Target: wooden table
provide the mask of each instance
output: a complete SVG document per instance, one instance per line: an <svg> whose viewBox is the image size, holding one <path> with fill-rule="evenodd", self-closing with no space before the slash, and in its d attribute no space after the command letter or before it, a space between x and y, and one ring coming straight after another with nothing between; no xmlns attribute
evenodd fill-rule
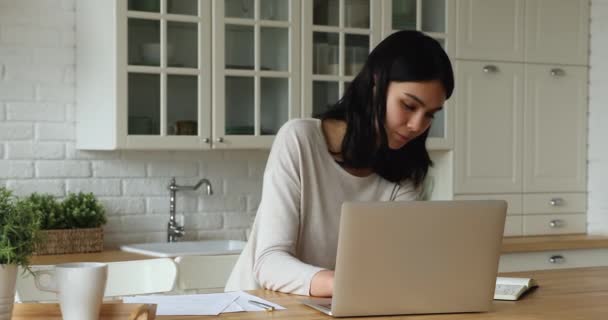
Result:
<svg viewBox="0 0 608 320"><path fill-rule="evenodd" d="M540 287L528 294L518 301L494 301L491 311L486 313L403 316L354 318L359 320L366 319L460 320L469 319L514 320L576 320L580 319L591 320L608 319L608 267L537 271L512 273L503 274L509 276L533 277L538 280ZM251 293L284 306L287 310L268 312L257 312L222 314L218 317L184 316L157 316L157 320L210 319L264 319L285 320L292 319L305 320L334 319L303 305L298 301L299 297L286 294L260 290ZM28 319L49 319L47 315L35 316L28 312ZM103 318L114 320L125 318ZM24 308L19 308L21 312L25 312Z"/></svg>
<svg viewBox="0 0 608 320"><path fill-rule="evenodd" d="M540 320L544 319L559 320L573 320L577 319L604 320L608 319L608 267L587 268L506 273L506 276L532 277L538 280L540 287L526 295L518 301L494 301L492 310L486 313L430 315L408 316L377 317L353 318L358 320L365 319L461 320L470 319L517 320ZM268 312L222 314L218 317L192 317L158 316L158 320L199 319L217 318L226 319L273 319L277 320L298 319L304 320L333 319L298 302L298 297L269 291L255 291L251 293L284 306L288 310Z"/></svg>

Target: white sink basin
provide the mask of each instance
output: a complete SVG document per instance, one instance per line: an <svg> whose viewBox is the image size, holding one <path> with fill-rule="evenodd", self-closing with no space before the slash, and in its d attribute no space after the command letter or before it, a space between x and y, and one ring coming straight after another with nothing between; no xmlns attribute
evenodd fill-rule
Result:
<svg viewBox="0 0 608 320"><path fill-rule="evenodd" d="M207 240L203 241L195 241L152 243L148 243L134 244L121 246L121 250L134 253L158 257L172 257L192 255L217 255L240 254L246 243L247 242L235 240Z"/></svg>

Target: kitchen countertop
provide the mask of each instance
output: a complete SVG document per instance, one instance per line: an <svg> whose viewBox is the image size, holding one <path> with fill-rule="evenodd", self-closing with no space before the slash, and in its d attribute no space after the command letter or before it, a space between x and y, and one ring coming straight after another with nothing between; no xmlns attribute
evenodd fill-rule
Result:
<svg viewBox="0 0 608 320"><path fill-rule="evenodd" d="M30 264L35 265L48 265L73 262L109 262L126 261L137 260L152 259L156 257L153 257L117 250L108 250L103 252L91 253L69 254L32 256Z"/></svg>
<svg viewBox="0 0 608 320"><path fill-rule="evenodd" d="M583 234L578 234L574 235L540 236L516 237L508 237L504 238L502 248L502 253L534 252L538 251L561 250L608 248L608 236L594 236ZM99 253L73 254L55 255L33 256L31 260L31 265L44 265L61 263L86 261L91 262L109 262L150 259L155 257L148 256L116 250L107 250Z"/></svg>
<svg viewBox="0 0 608 320"><path fill-rule="evenodd" d="M584 249L593 249L608 248L608 236L596 236L584 234L573 234L569 235L536 236L518 237L505 237L503 240L502 249L502 253L535 252L540 251L561 250Z"/></svg>

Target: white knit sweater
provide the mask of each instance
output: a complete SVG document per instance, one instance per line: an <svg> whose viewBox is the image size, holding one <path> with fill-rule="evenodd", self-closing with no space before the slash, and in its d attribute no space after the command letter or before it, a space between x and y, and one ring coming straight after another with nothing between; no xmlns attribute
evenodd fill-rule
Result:
<svg viewBox="0 0 608 320"><path fill-rule="evenodd" d="M353 176L336 163L330 153L318 119L296 119L288 122L279 130L272 147L264 174L262 195L261 200L248 242L235 265L226 287L226 291L257 289L261 288L302 295L309 295L311 279L318 271L335 267L341 205L345 201L383 201L396 200L415 200L420 193L408 182L397 186L375 174L364 177Z"/></svg>

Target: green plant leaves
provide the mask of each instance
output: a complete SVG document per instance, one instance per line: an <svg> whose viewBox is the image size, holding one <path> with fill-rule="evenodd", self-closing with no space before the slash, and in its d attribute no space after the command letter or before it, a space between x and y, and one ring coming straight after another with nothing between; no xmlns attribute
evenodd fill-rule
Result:
<svg viewBox="0 0 608 320"><path fill-rule="evenodd" d="M51 195L30 194L25 200L31 204L35 211L41 218L41 226L42 230L61 229L86 228L95 228L100 227L106 223L105 210L95 196L91 193L69 193L65 199L61 202Z"/></svg>
<svg viewBox="0 0 608 320"><path fill-rule="evenodd" d="M0 187L0 264L16 264L20 266L27 267L29 262L29 258L34 251L35 245L39 239L39 232L41 221L41 217L35 211L31 203L25 200L20 200L4 187Z"/></svg>

